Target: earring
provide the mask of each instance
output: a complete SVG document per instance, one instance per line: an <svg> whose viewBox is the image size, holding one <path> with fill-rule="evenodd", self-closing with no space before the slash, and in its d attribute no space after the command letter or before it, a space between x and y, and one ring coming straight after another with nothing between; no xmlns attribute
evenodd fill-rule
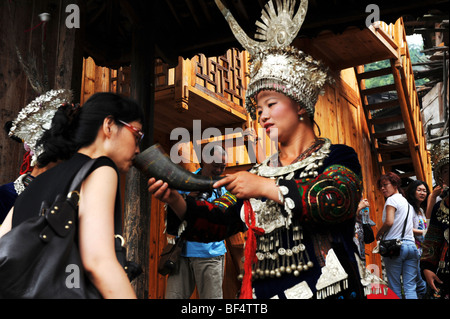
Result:
<svg viewBox="0 0 450 319"><path fill-rule="evenodd" d="M299 117L299 121L304 121L304 118L301 114Z"/></svg>

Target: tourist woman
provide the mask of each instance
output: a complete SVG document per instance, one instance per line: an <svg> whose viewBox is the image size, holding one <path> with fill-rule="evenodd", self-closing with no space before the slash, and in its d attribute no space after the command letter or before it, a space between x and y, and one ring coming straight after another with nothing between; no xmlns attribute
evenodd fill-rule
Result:
<svg viewBox="0 0 450 319"><path fill-rule="evenodd" d="M37 214L44 200L51 204L58 194L67 193L72 180L81 167L92 158L99 158L81 187L78 220L78 241L81 258L86 274L103 298L135 298L136 296L125 271L118 261L115 250L114 239L114 212L121 207L117 195L119 183L119 172L126 173L131 166L133 159L139 152L139 142L143 135L141 131L143 118L142 110L135 102L110 93L99 93L92 96L82 107L66 104L60 107L53 119L51 128L45 132L42 138L43 153L38 157L38 163L44 166L53 162L61 163L37 177L18 198L0 230L0 237L13 228ZM54 298L62 298L55 290Z"/></svg>
<svg viewBox="0 0 450 319"><path fill-rule="evenodd" d="M403 289L406 299L417 299L416 286L416 280L418 269L419 253L415 244L413 229L414 211L406 199L400 192L401 180L399 176L394 173L390 172L388 174L382 175L378 181L378 187L386 199L385 205L383 211L383 223L376 236L377 240L382 240L400 239L402 243L399 256L387 257L383 257L389 285L398 297L402 299L402 280L403 282Z"/></svg>

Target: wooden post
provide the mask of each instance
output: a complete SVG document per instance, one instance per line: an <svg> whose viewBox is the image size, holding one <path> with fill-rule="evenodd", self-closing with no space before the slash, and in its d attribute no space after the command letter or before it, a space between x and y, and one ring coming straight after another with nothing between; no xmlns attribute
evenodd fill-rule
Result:
<svg viewBox="0 0 450 319"><path fill-rule="evenodd" d="M43 65L46 65L49 89L69 89L73 91L74 103L79 101L82 78L82 48L79 44L80 30L75 28L71 29L67 28L65 21L67 14L65 10L68 4L80 4L79 0L47 0L43 1L3 1L0 5L0 33L2 37L2 43L0 47L0 55L2 59L0 67L0 185L14 181L18 176L24 150L23 145L12 141L2 129L7 121L14 120L21 109L39 95L32 89L19 61L16 51L17 48L26 63L30 57L35 57L37 73L43 75ZM38 15L43 12L51 13L51 18L45 27L45 48L44 52L45 64L42 59L43 25L35 29L25 32L40 22Z"/></svg>
<svg viewBox="0 0 450 319"><path fill-rule="evenodd" d="M144 299L148 299L149 281L149 257L150 243L149 238L150 224L151 198L147 190L147 179L146 181L134 167L127 174L125 191L124 222L124 237L127 243L128 253L128 259L136 262L142 266L144 273L133 282L138 298ZM144 109L145 117L143 125L145 135L141 150L145 149L153 143L154 103L154 42L153 29L148 20L144 23L137 26L133 32L133 43L131 61L131 97L137 101ZM153 12L152 7L153 1L146 1L141 5L146 7L142 12Z"/></svg>
<svg viewBox="0 0 450 319"><path fill-rule="evenodd" d="M79 30L75 28L69 29L65 24L65 18L67 14L65 10L69 4L79 4L79 0L63 0L59 9L59 29L56 51L56 61L55 70L54 89L71 89L74 97L73 102L80 103L82 79L83 59L83 52L81 44L81 35Z"/></svg>
<svg viewBox="0 0 450 319"><path fill-rule="evenodd" d="M189 101L189 80L191 77L191 63L189 59L185 61L181 56L178 60L178 65L175 69L175 108L180 112L187 111L189 107L188 105Z"/></svg>

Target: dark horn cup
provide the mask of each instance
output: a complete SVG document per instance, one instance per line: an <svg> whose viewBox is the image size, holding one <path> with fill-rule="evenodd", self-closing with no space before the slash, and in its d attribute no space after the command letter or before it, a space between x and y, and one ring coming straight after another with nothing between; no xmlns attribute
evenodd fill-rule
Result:
<svg viewBox="0 0 450 319"><path fill-rule="evenodd" d="M186 191L205 191L213 189L213 184L221 178L212 178L194 174L186 170L180 166L172 162L159 144L155 144L142 152L135 157L133 165L147 178L153 177L157 180L162 180L168 183L169 186L174 189Z"/></svg>

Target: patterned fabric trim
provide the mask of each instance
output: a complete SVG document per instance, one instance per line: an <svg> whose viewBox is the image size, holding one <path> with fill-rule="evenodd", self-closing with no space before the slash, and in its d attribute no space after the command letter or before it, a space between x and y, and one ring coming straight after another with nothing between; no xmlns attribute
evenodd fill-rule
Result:
<svg viewBox="0 0 450 319"><path fill-rule="evenodd" d="M332 165L315 179L305 178L296 181L302 204L304 208L301 213L305 221L309 221L331 223L335 223L343 221L353 217L356 212L357 205L362 195L362 181L352 170L340 165Z"/></svg>
<svg viewBox="0 0 450 319"><path fill-rule="evenodd" d="M239 214L229 211L235 209L237 200L235 196L230 193L226 193L226 194L210 203L206 201L197 201L191 197L186 197L186 202L188 206L185 220L187 224L186 229L184 232L185 238L190 241L205 242L210 242L221 241L238 232L243 230L243 223L240 221Z"/></svg>
<svg viewBox="0 0 450 319"><path fill-rule="evenodd" d="M423 252L421 258L421 264L422 268L431 270L436 271L437 266L438 266L445 241L442 225L438 222L436 217L439 203L435 205L425 238L424 242L422 244L422 248Z"/></svg>
<svg viewBox="0 0 450 319"><path fill-rule="evenodd" d="M221 197L216 199L211 203L215 206L215 207L219 209L223 212L225 212L227 208L236 204L237 200L237 198L232 194L228 192Z"/></svg>

